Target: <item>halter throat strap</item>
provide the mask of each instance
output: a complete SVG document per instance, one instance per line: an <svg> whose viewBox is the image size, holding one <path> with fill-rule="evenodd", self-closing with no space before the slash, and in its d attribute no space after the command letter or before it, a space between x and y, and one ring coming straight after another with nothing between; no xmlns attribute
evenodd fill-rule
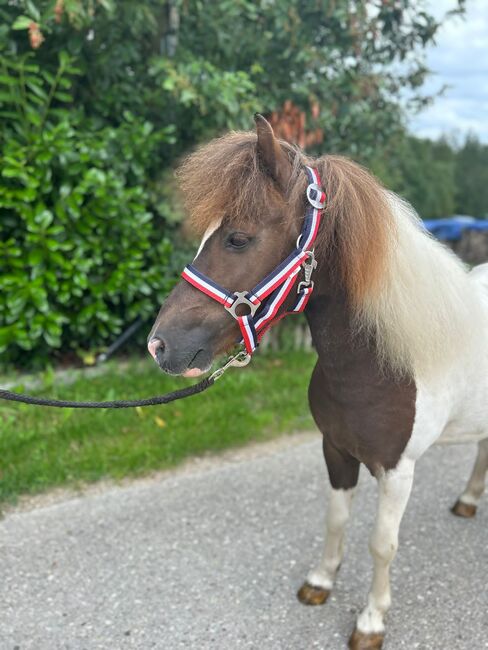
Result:
<svg viewBox="0 0 488 650"><path fill-rule="evenodd" d="M315 259L313 246L317 236L326 199L326 195L321 186L321 179L316 169L306 166L304 168L309 183L306 189L308 203L301 231L295 249L272 271L251 290L246 292L230 292L208 277L191 264L187 265L182 273L182 278L204 293L218 302L237 320L242 336L242 342L249 357L253 353L267 330L287 314L303 312L312 294L314 284L311 278L317 263ZM279 310L295 285L301 268L304 274L303 280L299 282L297 289L297 298L292 308L278 317ZM249 312L244 315L239 315L236 309L243 305Z"/></svg>

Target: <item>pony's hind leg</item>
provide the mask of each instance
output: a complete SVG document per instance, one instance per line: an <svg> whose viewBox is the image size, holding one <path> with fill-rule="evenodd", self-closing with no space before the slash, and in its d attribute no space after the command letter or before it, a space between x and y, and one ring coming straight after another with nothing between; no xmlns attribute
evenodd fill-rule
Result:
<svg viewBox="0 0 488 650"><path fill-rule="evenodd" d="M488 438L478 442L478 453L472 473L465 489L451 510L455 515L468 518L475 515L479 501L485 489L486 476L488 469Z"/></svg>
<svg viewBox="0 0 488 650"><path fill-rule="evenodd" d="M373 532L370 539L370 549L374 562L372 583L368 597L367 604L358 617L356 628L349 640L349 650L377 650L382 647L384 635L384 617L390 606L391 602L389 573L391 563L395 557L398 546L398 536L401 520L409 498L413 481L414 467L414 462L404 457L394 469L386 472L378 478L379 492L377 514Z"/></svg>
<svg viewBox="0 0 488 650"><path fill-rule="evenodd" d="M326 519L325 544L321 560L316 568L310 571L304 583L297 593L299 601L307 605L317 605L325 603L331 591L337 571L342 560L344 548L344 532L350 513L351 504L358 477L359 463L351 457L345 457L328 444L326 437L324 435L324 454L328 469L331 483Z"/></svg>

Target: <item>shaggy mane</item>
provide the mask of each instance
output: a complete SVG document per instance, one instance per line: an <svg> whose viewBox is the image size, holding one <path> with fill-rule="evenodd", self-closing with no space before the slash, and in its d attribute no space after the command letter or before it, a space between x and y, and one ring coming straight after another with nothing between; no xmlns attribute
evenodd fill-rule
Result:
<svg viewBox="0 0 488 650"><path fill-rule="evenodd" d="M292 171L287 192L284 197L261 165L257 153L257 134L234 132L203 146L184 161L177 174L191 218L191 224L201 235L218 219L231 220L238 228L267 217L270 200L282 202L286 215L300 223L306 207L305 191L307 182L301 166L307 164L318 169L327 198L316 246L320 258L327 263L331 277L340 282L347 296L355 328L374 336L379 362L401 375L424 376L448 363L468 337L467 331L483 322L477 290L459 259L427 234L412 207L384 188L377 179L361 166L341 156L326 155L317 159L310 158L298 149L280 140L280 145L290 161Z"/></svg>

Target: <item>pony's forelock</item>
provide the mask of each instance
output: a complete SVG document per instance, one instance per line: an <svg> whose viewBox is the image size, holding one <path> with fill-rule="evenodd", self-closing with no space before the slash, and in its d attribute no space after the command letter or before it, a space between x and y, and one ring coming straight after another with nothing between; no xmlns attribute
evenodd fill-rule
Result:
<svg viewBox="0 0 488 650"><path fill-rule="evenodd" d="M283 200L269 175L263 169L258 158L256 147L257 139L256 134L245 132L232 132L222 137L214 140L200 148L184 160L177 172L177 177L189 215L192 228L201 236L217 219L223 222L231 218L236 227L264 218L269 210L270 193L276 201ZM291 165L298 166L293 160L299 157L299 152L289 145L285 145Z"/></svg>

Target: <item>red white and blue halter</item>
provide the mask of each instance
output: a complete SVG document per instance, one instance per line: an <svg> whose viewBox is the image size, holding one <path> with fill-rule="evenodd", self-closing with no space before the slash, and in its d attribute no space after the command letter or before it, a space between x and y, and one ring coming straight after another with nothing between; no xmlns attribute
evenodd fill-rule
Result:
<svg viewBox="0 0 488 650"><path fill-rule="evenodd" d="M317 170L305 165L304 169L309 182L306 193L309 204L306 211L301 232L297 240L296 246L290 255L250 291L231 293L209 278L191 264L186 266L182 273L183 278L198 289L221 304L238 322L242 336L242 341L249 356L253 353L266 331L287 314L302 312L305 308L315 285L310 278L317 265L314 255L313 245L316 239L326 198L325 193L321 187L321 181ZM297 285L297 298L295 304L289 311L277 316L279 310L294 286L301 268L304 270L304 279ZM245 315L237 315L236 308L241 305L246 305L250 312Z"/></svg>

